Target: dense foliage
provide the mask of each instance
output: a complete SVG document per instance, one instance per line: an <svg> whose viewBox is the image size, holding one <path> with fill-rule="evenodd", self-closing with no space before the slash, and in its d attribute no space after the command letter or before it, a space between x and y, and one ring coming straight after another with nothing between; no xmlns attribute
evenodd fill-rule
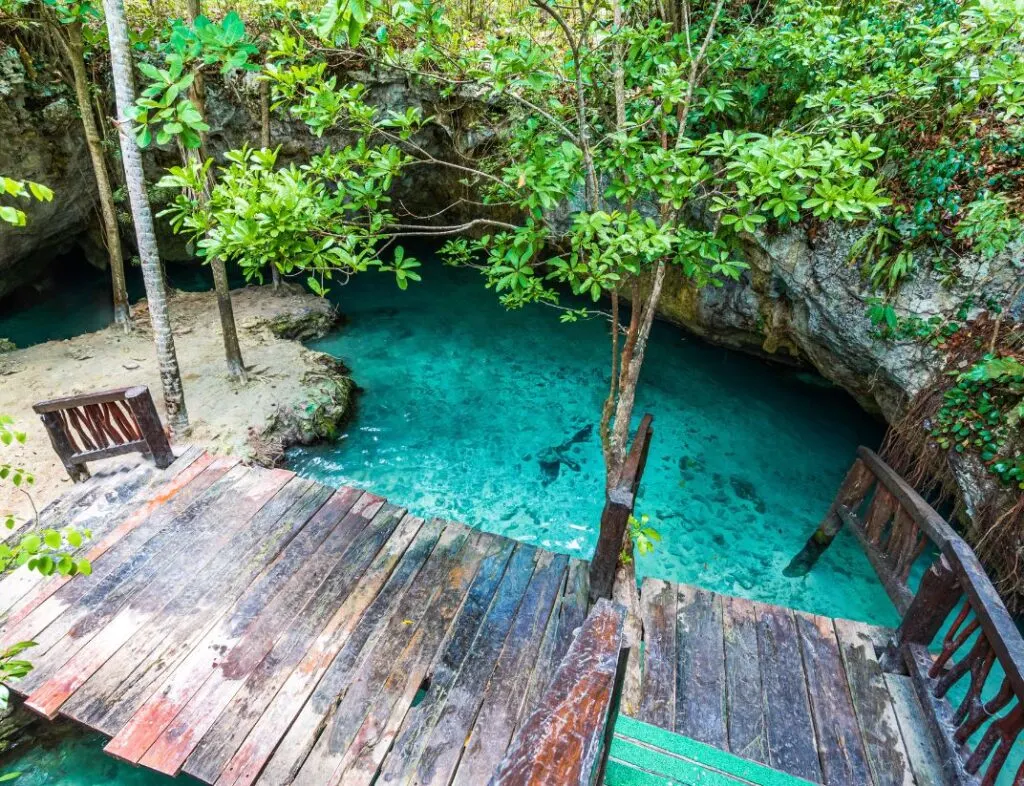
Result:
<svg viewBox="0 0 1024 786"><path fill-rule="evenodd" d="M439 240L448 262L476 267L507 307L538 303L561 309L566 322L597 314L610 322L610 380L600 428L611 487L623 463L646 342L668 268L676 269L699 289L743 278L750 237L800 228L812 235L825 221L859 225L848 261L862 272L865 315L878 342L919 342L937 351L936 371L963 362L941 379L943 404L914 426L948 454L972 453L1008 487L1021 482L1017 418L1024 393L1014 376L987 376L994 365L1019 360L1022 338L1000 316L1023 289L964 299L954 314L915 313L897 304L900 291L918 275L936 276L949 288L970 289L964 258L1020 268L1024 247L1021 182L1024 171L1024 0L923 0L919 2L799 0L765 2L603 0L441 3L430 0L330 0L310 6L276 0L246 0L200 13L195 1L179 16L152 5L131 8L132 40L142 92L131 113L139 144L178 150L180 162L158 181L170 202L163 212L204 258L239 265L249 278L262 278L268 267L323 294L337 281L376 268L404 288L420 277L420 263L401 246L410 237ZM206 78L259 86L263 128L259 140L214 160L202 149L208 126L201 86ZM432 216L413 216L391 203L392 186L428 168L443 170L464 182L473 217L445 223L453 205L439 205ZM431 131L452 131L423 108L472 103L476 108L478 145L442 160L425 141ZM270 139L270 117L304 124L315 138L330 133L333 145L303 160L293 159ZM100 15L90 6L48 0L41 4L63 24L84 25L91 59L105 58ZM387 106L368 86L376 75L396 75L431 99L420 106ZM33 0L3 0L11 17L35 14ZM989 338L970 326L993 323Z"/></svg>

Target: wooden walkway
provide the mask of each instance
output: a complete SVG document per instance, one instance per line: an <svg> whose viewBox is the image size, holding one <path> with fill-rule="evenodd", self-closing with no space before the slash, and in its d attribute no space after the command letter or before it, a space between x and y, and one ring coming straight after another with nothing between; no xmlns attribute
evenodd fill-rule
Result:
<svg viewBox="0 0 1024 786"><path fill-rule="evenodd" d="M0 608L9 613L1 634L4 644L31 639L38 645L27 653L36 669L12 687L36 711L50 717L62 714L111 738L106 750L114 756L169 774L186 772L209 784L485 784L553 674L585 616L588 586L586 564L447 521L424 521L374 495L350 488L332 489L281 470L254 469L189 448L167 471L139 463L94 476L46 509L43 519L93 530L81 553L92 561L93 575L42 580L22 569L0 580Z"/></svg>
<svg viewBox="0 0 1024 786"><path fill-rule="evenodd" d="M647 578L641 592L645 641L638 720L812 782L832 786L930 786L947 782L910 677L882 672L876 649L892 632L845 620L827 618L723 595L692 587Z"/></svg>

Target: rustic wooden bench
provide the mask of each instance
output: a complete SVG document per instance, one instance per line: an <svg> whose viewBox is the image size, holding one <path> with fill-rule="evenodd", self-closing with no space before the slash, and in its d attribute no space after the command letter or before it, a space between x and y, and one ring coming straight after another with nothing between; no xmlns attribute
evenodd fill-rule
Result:
<svg viewBox="0 0 1024 786"><path fill-rule="evenodd" d="M163 469L175 460L149 390L146 386L131 386L101 392L64 397L37 403L32 409L40 416L54 448L71 478L77 482L89 477L87 462L138 452L151 456L157 467Z"/></svg>
<svg viewBox="0 0 1024 786"><path fill-rule="evenodd" d="M622 654L624 609L610 601L601 598L592 609L538 704L517 733L490 782L491 786L590 786L598 780L611 728L610 716L614 703Z"/></svg>

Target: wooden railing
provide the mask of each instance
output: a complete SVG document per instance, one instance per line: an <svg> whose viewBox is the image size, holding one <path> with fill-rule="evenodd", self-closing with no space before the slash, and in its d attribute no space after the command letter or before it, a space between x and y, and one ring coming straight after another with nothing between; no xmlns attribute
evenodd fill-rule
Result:
<svg viewBox="0 0 1024 786"><path fill-rule="evenodd" d="M910 486L875 453L862 447L830 510L857 536L903 619L882 661L889 670L906 670L913 679L955 783L993 786L1003 769L1009 753L1024 727L1024 639L971 548ZM1012 778L999 781L1024 785L1024 762ZM914 591L912 577L926 563L927 567ZM928 647L940 644L940 652L934 656ZM820 529L830 525L828 517Z"/></svg>
<svg viewBox="0 0 1024 786"><path fill-rule="evenodd" d="M611 598L618 559L622 550L629 517L633 512L636 497L645 466L653 432L652 425L653 417L646 413L642 418L630 448L619 482L606 496L606 502L601 516L599 538L590 567L590 602L592 606L599 598Z"/></svg>
<svg viewBox="0 0 1024 786"><path fill-rule="evenodd" d="M148 388L144 386L133 386L95 393L66 397L37 403L33 408L40 416L54 448L72 479L78 481L88 478L87 462L133 452L149 454L160 469L169 466L174 457Z"/></svg>
<svg viewBox="0 0 1024 786"><path fill-rule="evenodd" d="M625 610L620 606L604 599L597 602L587 617L537 705L523 723L490 781L489 786L592 786L600 781L613 725L616 696L624 670L623 630Z"/></svg>

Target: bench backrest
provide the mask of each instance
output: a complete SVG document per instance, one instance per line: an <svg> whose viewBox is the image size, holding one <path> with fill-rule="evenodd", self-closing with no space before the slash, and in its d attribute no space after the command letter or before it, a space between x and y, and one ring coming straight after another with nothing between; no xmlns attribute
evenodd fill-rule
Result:
<svg viewBox="0 0 1024 786"><path fill-rule="evenodd" d="M159 468L166 468L174 459L168 440L164 432L149 389L144 386L132 386L94 393L71 396L40 402L33 407L46 427L51 443L72 479L78 481L88 477L87 462L134 452L149 454Z"/></svg>

